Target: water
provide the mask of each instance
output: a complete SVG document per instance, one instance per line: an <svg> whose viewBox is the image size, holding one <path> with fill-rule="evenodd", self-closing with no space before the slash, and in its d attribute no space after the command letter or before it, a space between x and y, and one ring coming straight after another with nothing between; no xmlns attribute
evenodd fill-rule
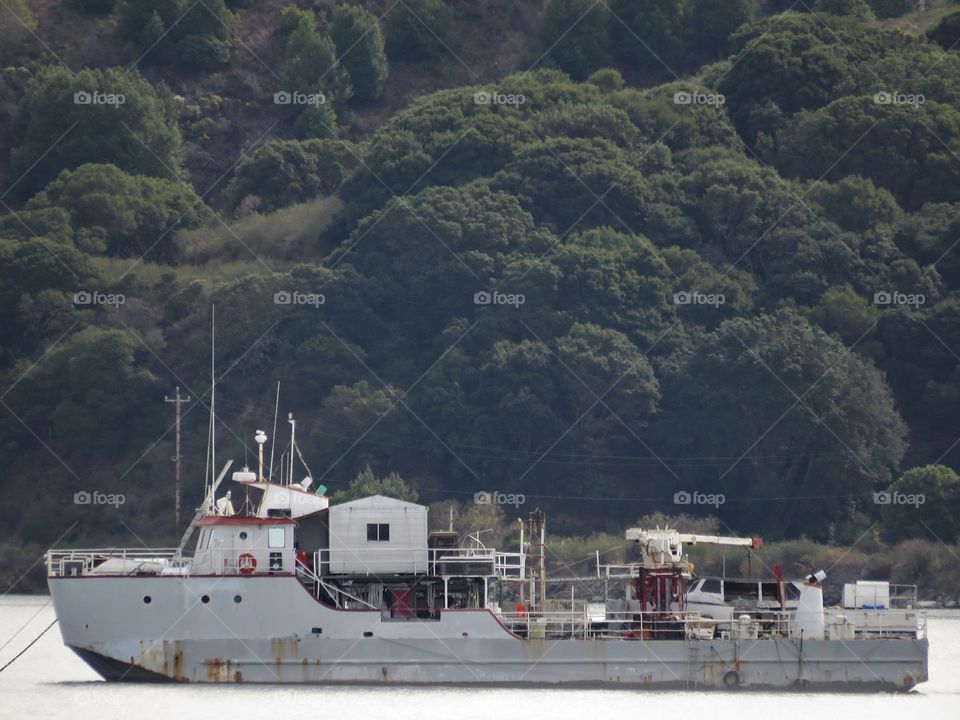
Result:
<svg viewBox="0 0 960 720"><path fill-rule="evenodd" d="M612 720L653 717L713 720L759 718L852 720L862 718L873 720L960 720L960 610L929 613L930 681L909 695L877 694L855 695L606 690L482 689L448 688L363 688L282 686L113 684L104 682L64 645L55 626L0 676L0 720L35 718L69 718L73 720L100 720L121 719L236 720L272 718L418 718L566 720ZM0 666L6 664L55 618L48 597L8 596L0 599L0 647ZM30 619L29 624L11 641L11 636Z"/></svg>

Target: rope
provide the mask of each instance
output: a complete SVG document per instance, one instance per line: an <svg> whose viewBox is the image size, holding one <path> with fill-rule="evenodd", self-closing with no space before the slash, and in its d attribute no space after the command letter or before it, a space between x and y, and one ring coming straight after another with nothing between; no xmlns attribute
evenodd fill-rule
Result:
<svg viewBox="0 0 960 720"><path fill-rule="evenodd" d="M48 599L17 631L0 646L1 651L21 633L49 604L50 600Z"/></svg>
<svg viewBox="0 0 960 720"><path fill-rule="evenodd" d="M18 659L38 641L53 625L57 623L57 619L54 619L44 630L19 653L15 656L0 669L0 672L2 672L15 662Z"/></svg>

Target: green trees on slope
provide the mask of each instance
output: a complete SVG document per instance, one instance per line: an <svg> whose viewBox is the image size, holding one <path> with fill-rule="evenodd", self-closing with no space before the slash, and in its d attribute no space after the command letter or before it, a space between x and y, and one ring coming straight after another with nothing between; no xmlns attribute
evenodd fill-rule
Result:
<svg viewBox="0 0 960 720"><path fill-rule="evenodd" d="M39 70L30 82L17 114L15 142L12 153L12 168L16 176L23 176L15 189L24 197L28 197L54 179L62 170L75 168L86 163L110 163L131 174L178 179L182 172L181 139L175 116L166 96L159 92L137 73L112 68L105 71L85 69L75 75L62 66L48 66Z"/></svg>
<svg viewBox="0 0 960 720"><path fill-rule="evenodd" d="M378 98L382 92L388 75L388 65L386 60L384 39L376 16L359 7L340 5L334 12L330 35L341 63L349 75L353 88L353 101L358 104L366 104Z"/></svg>
<svg viewBox="0 0 960 720"><path fill-rule="evenodd" d="M177 252L173 240L176 228L196 226L204 218L204 204L187 183L143 176L130 176L112 165L88 164L71 171L66 169L27 204L28 209L59 208L68 211L73 229L101 239L106 254L135 257L148 253L151 261L176 262Z"/></svg>
<svg viewBox="0 0 960 720"><path fill-rule="evenodd" d="M120 31L134 43L141 54L140 60L146 63L180 61L199 70L213 70L229 62L233 17L223 0L204 0L198 3L187 0L125 0L120 7Z"/></svg>
<svg viewBox="0 0 960 720"><path fill-rule="evenodd" d="M664 381L668 415L676 418L671 454L716 458L682 472L680 481L703 492L721 492L733 497L806 497L810 499L771 501L768 506L777 510L765 519L757 514L757 504L745 501L725 510L736 523L761 524L760 531L797 533L843 519L848 507L843 501L821 502L818 495L836 496L839 489L853 498L890 482L905 450L906 429L895 408L893 397L880 372L845 349L841 344L792 312L781 312L749 319L731 319L684 354L683 362Z"/></svg>

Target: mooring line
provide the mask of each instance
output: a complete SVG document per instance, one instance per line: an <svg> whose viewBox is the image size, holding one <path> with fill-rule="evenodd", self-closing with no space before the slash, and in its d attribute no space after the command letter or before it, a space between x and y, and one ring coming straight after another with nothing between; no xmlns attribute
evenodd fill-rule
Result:
<svg viewBox="0 0 960 720"><path fill-rule="evenodd" d="M57 623L57 619L54 619L46 628L23 649L0 669L1 673L11 665L37 642L53 625Z"/></svg>

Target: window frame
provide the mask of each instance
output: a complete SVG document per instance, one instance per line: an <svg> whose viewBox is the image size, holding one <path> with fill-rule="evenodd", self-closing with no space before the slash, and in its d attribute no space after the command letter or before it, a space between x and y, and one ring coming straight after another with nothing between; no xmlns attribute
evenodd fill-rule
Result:
<svg viewBox="0 0 960 720"><path fill-rule="evenodd" d="M367 523L367 542L390 542L390 523L374 523Z"/></svg>
<svg viewBox="0 0 960 720"><path fill-rule="evenodd" d="M281 526L277 527L268 527L268 547L273 549L286 547L286 536L285 527ZM277 536L278 531L282 540L280 544L276 544L275 539Z"/></svg>

